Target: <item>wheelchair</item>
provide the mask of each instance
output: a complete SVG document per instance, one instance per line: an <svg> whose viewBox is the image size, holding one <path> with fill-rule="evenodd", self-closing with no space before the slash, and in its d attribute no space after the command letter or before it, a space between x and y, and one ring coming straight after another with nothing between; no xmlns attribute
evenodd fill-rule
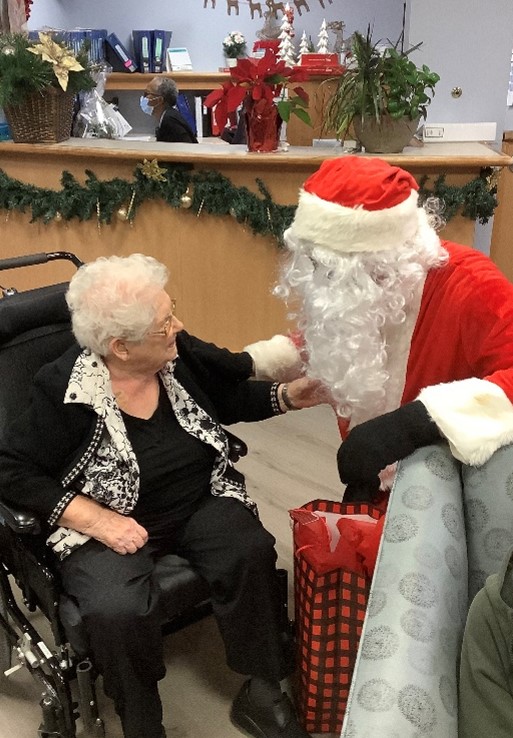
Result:
<svg viewBox="0 0 513 738"><path fill-rule="evenodd" d="M17 509L1 501L1 484L0 478L0 685L17 668L27 668L40 687L41 722L37 734L41 738L76 738L78 728L86 736L105 737L105 726L99 712L96 696L96 675L78 609L62 588L52 553L45 544L47 533L44 523L25 510ZM74 342L65 297L67 282L20 292L13 288L0 287L0 439L11 419L26 406L33 377L40 367L56 358ZM162 594L166 621L162 627L166 635L212 613L208 585L192 568L188 561L176 555L168 555L159 560L155 572ZM68 260L78 268L83 263L71 252L55 251L0 260L0 271L48 263L59 259ZM281 595L280 602L284 639L290 640L291 626L287 612L287 570L279 569L278 573ZM48 644L30 622L30 612L40 611L49 623L51 635ZM242 440L228 432L231 459L234 463L248 452ZM14 595L13 581L22 597Z"/></svg>

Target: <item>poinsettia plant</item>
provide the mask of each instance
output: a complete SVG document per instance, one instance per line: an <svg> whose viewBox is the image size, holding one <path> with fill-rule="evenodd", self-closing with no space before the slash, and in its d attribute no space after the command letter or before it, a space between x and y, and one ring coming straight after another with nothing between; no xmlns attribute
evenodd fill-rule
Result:
<svg viewBox="0 0 513 738"><path fill-rule="evenodd" d="M308 75L303 69L287 67L284 61L278 61L272 50L268 50L260 59L250 58L239 59L237 65L230 70L230 80L224 83L221 89L212 91L205 99L205 106L214 108L215 121L222 131L230 116L248 97L256 102L266 100L277 107L279 114L283 121L288 122L292 113L311 126L310 117L307 109L309 100L307 92L301 86L289 87L294 83L308 80Z"/></svg>

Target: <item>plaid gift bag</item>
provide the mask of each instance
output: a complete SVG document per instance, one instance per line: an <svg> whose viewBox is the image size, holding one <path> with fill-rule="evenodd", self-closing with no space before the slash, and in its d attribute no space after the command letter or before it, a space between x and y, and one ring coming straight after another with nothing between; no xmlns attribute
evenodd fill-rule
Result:
<svg viewBox="0 0 513 738"><path fill-rule="evenodd" d="M294 524L294 573L297 685L297 706L299 718L307 732L322 733L339 733L341 729L360 637L364 620L371 576L363 571L359 573L339 566L326 571L326 565L320 567L308 554L309 545L298 545L299 522L294 512L311 511L334 513L341 515L368 515L378 521L383 515L383 510L366 503L341 503L323 500L314 500L296 511L290 511ZM376 531L374 538L374 562L382 526L375 523Z"/></svg>

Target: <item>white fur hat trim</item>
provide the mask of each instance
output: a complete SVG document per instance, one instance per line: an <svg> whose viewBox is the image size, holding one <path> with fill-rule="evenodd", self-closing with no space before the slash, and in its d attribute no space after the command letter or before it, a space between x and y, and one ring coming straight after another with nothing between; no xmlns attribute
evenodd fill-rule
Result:
<svg viewBox="0 0 513 738"><path fill-rule="evenodd" d="M396 249L414 237L417 231L419 223L418 194L414 189L405 201L390 208L372 211L366 210L362 207L353 208L347 207L321 199L317 195L301 190L298 205L293 222L285 234L288 241L304 240L337 252L347 253L356 252L367 252Z"/></svg>

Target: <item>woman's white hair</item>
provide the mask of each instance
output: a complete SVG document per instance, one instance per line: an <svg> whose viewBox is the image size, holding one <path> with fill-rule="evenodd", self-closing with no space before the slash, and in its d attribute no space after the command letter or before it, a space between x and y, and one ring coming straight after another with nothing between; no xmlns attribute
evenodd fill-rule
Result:
<svg viewBox="0 0 513 738"><path fill-rule="evenodd" d="M66 296L67 303L71 313L73 332L80 346L87 348L102 356L107 355L110 339L115 338L133 341L141 341L150 329L156 319L155 295L166 286L168 278L168 268L152 257L136 253L127 257L113 256L99 258L80 267L71 280Z"/></svg>
<svg viewBox="0 0 513 738"><path fill-rule="evenodd" d="M300 308L295 317L304 336L309 358L309 374L322 380L329 388L335 401L339 415L346 418L373 417L384 410L388 377L386 329L404 323L408 308L422 289L427 271L446 262L447 256L425 210L419 207L419 225L414 238L396 249L363 253L341 253L317 246L313 243L285 238L292 255L282 269L281 280L275 291L283 299L300 296Z"/></svg>

